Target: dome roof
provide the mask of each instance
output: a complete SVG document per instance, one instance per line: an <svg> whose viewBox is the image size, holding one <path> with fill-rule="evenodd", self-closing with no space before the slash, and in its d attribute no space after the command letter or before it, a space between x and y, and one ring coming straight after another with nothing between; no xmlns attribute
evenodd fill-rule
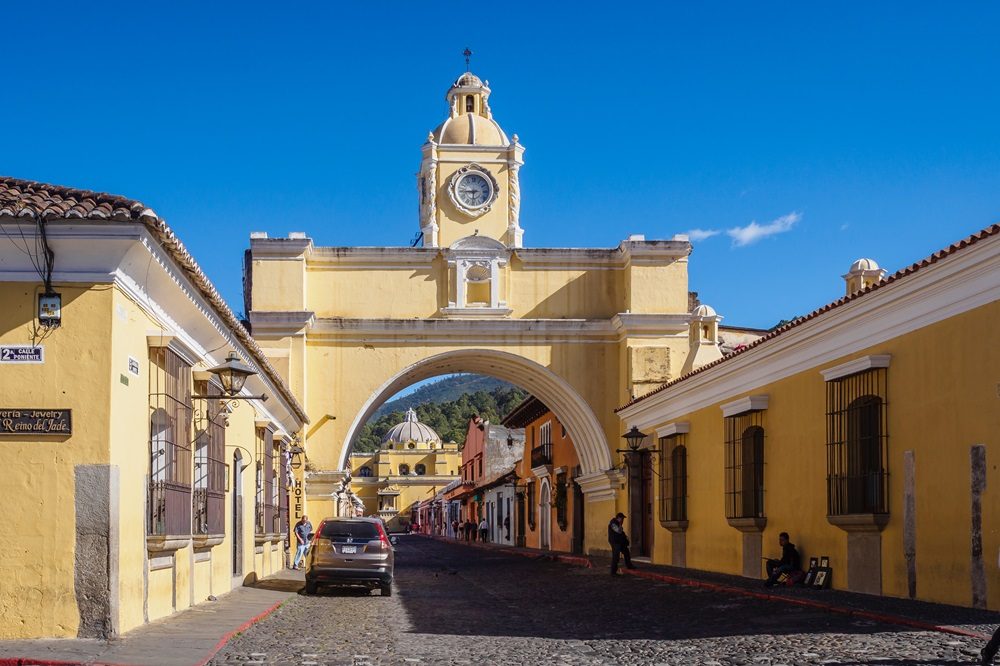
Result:
<svg viewBox="0 0 1000 666"><path fill-rule="evenodd" d="M496 146L508 146L510 142L507 136L495 120L472 113L465 113L446 120L433 131L433 139L440 144L446 144Z"/></svg>
<svg viewBox="0 0 1000 666"><path fill-rule="evenodd" d="M432 428L418 421L416 412L411 408L406 411L404 421L391 428L382 440L382 444L399 444L411 442L418 443L441 443L440 437Z"/></svg>
<svg viewBox="0 0 1000 666"><path fill-rule="evenodd" d="M458 78L452 86L452 88L463 87L485 87L481 79L472 73L467 71Z"/></svg>
<svg viewBox="0 0 1000 666"><path fill-rule="evenodd" d="M717 312L711 306L704 304L700 304L692 312L693 317L717 317Z"/></svg>
<svg viewBox="0 0 1000 666"><path fill-rule="evenodd" d="M849 273L855 273L867 271L880 270L879 265L873 259L865 258L861 258L853 262L849 270Z"/></svg>

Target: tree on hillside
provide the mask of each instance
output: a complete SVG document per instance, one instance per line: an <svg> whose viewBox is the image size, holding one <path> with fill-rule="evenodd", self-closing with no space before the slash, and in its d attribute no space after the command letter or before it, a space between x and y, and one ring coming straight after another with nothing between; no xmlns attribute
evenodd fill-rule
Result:
<svg viewBox="0 0 1000 666"><path fill-rule="evenodd" d="M517 387L511 387L464 394L453 400L420 404L414 407L419 420L434 429L444 442L455 441L463 445L469 419L477 415L493 423L499 423L508 413L528 396L527 392ZM367 452L378 450L382 440L390 429L404 419L404 411L394 411L371 419L362 427L355 444L354 451Z"/></svg>

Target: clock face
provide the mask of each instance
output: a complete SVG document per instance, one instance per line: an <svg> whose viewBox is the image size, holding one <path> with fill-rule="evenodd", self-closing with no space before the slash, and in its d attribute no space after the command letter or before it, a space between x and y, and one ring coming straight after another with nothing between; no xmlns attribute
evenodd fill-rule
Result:
<svg viewBox="0 0 1000 666"><path fill-rule="evenodd" d="M492 187L488 180L482 175L478 173L472 172L463 176L457 184L456 191L459 200L466 206L470 208L478 208L488 203L492 195Z"/></svg>

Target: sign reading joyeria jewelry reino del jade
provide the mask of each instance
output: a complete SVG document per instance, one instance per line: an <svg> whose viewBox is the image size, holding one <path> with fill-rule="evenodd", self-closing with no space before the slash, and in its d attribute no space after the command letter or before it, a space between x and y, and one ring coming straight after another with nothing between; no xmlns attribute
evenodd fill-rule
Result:
<svg viewBox="0 0 1000 666"><path fill-rule="evenodd" d="M0 435L69 435L72 431L71 409L37 409L33 408L15 409L0 408Z"/></svg>

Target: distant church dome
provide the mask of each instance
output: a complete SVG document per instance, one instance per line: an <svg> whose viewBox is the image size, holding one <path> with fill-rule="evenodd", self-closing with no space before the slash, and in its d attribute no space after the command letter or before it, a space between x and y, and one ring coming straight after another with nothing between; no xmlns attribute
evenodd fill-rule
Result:
<svg viewBox="0 0 1000 666"><path fill-rule="evenodd" d="M388 448L391 444L395 447L412 443L421 445L440 444L441 440L437 433L430 427L418 421L416 412L411 408L406 411L404 421L391 428L382 440L383 447Z"/></svg>
<svg viewBox="0 0 1000 666"><path fill-rule="evenodd" d="M849 273L857 273L865 271L879 270L880 268L875 260L868 258L860 258L853 262L848 272Z"/></svg>

